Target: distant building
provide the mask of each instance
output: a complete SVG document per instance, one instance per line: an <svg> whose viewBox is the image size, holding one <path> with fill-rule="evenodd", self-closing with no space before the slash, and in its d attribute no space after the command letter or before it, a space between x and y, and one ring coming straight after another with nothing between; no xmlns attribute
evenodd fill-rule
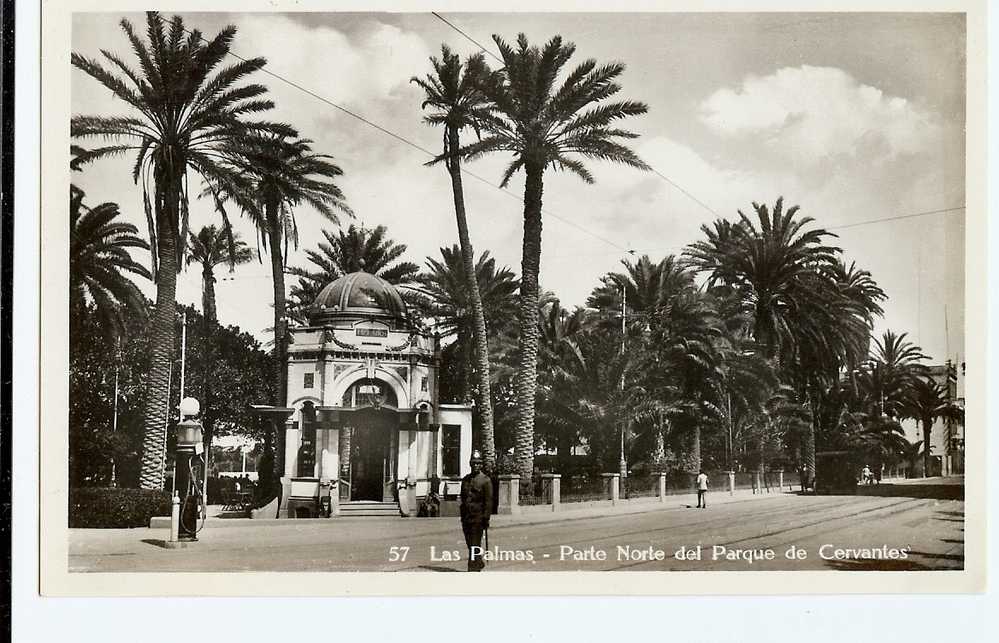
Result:
<svg viewBox="0 0 999 643"><path fill-rule="evenodd" d="M931 470L924 474L930 476L964 474L965 441L965 424L938 419L933 425L930 442ZM964 365L957 366L949 361L945 364L930 366L930 377L939 385L943 387L949 400L956 401L959 405L964 406ZM907 420L902 423L907 439L911 442L923 439L921 423L914 420ZM915 464L914 476L920 477L924 475L922 457Z"/></svg>

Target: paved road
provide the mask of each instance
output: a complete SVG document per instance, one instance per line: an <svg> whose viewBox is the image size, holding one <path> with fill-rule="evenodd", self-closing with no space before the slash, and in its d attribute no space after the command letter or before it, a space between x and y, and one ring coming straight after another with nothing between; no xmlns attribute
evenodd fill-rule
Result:
<svg viewBox="0 0 999 643"><path fill-rule="evenodd" d="M603 516L544 515L521 518L495 517L488 542L497 559L488 563L487 571L666 570L887 570L962 569L964 562L963 528L964 520L963 479L952 478L917 484L882 485L880 489L865 489L857 496L804 496L785 494L718 503L703 511L674 502L654 511ZM157 545L165 530L71 530L69 563L71 571L459 571L465 568L465 549L456 519L419 520L411 519L354 518L204 529L197 544L185 550L166 550ZM787 553L792 547L805 558ZM688 555L677 559L681 547Z"/></svg>

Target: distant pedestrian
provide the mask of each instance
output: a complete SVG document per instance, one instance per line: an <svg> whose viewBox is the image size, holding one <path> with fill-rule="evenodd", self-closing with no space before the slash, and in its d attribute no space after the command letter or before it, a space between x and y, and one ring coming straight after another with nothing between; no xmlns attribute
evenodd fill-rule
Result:
<svg viewBox="0 0 999 643"><path fill-rule="evenodd" d="M872 474L871 470L868 465L865 465L862 471L862 480L864 484L871 484L872 480Z"/></svg>
<svg viewBox="0 0 999 643"><path fill-rule="evenodd" d="M702 469L696 478L697 494L697 502L698 500L697 508L706 508L706 493L708 489L708 477Z"/></svg>
<svg viewBox="0 0 999 643"><path fill-rule="evenodd" d="M483 473L483 459L479 452L475 450L470 461L471 472L462 478L460 494L460 518L465 540L468 550L468 560L467 571L480 572L485 565L482 555L483 551L482 542L484 533L488 531L491 513L493 492L491 479Z"/></svg>

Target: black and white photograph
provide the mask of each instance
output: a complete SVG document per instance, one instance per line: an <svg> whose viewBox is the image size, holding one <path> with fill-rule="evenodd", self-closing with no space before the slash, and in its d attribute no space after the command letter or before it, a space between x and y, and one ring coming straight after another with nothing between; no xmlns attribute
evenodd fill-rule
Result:
<svg viewBox="0 0 999 643"><path fill-rule="evenodd" d="M464 593L494 578L500 593L659 593L711 593L771 593L762 583L778 571L784 591L979 591L984 588L984 340L972 256L983 256L983 124L971 91L983 53L972 50L968 12L638 12L368 11L218 12L205 2L198 11L52 9L53 47L43 82L41 479L44 594L155 594L241 593L393 593L402 578L424 593ZM194 572L219 584L167 585Z"/></svg>

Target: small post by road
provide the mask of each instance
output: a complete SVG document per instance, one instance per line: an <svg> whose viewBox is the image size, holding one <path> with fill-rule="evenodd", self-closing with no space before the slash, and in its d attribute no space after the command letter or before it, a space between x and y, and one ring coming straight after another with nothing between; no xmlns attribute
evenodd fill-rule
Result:
<svg viewBox="0 0 999 643"><path fill-rule="evenodd" d="M502 514L521 514L521 509L519 503L519 492L520 478L518 474L503 474L499 476L499 501L497 513Z"/></svg>
<svg viewBox="0 0 999 643"><path fill-rule="evenodd" d="M180 508L180 500L177 492L175 489L171 502L171 518L169 542L178 542L179 538Z"/></svg>
<svg viewBox="0 0 999 643"><path fill-rule="evenodd" d="M665 503L666 497L666 474L661 472L658 475L658 498L660 503Z"/></svg>
<svg viewBox="0 0 999 643"><path fill-rule="evenodd" d="M778 487L782 492L783 490L783 471L782 469L778 471L778 483L779 481Z"/></svg>
<svg viewBox="0 0 999 643"><path fill-rule="evenodd" d="M601 475L607 481L608 489L608 496L612 503L612 505L617 505L619 501L620 479L620 473L605 473Z"/></svg>
<svg viewBox="0 0 999 643"><path fill-rule="evenodd" d="M551 497L552 511L557 513L560 509L560 474L552 473L542 474L542 478L548 481Z"/></svg>
<svg viewBox="0 0 999 643"><path fill-rule="evenodd" d="M734 495L735 479L735 470L730 470L726 472L728 477L728 483L730 495Z"/></svg>

